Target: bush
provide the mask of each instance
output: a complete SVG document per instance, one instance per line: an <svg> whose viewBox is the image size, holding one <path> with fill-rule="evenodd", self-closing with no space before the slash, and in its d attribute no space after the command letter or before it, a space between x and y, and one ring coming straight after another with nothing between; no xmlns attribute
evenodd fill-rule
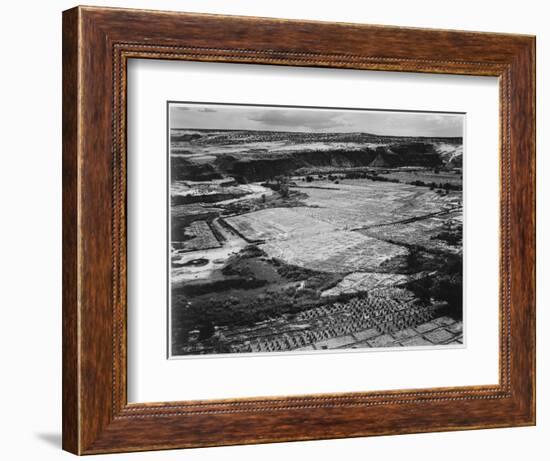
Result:
<svg viewBox="0 0 550 461"><path fill-rule="evenodd" d="M437 240L441 240L449 244L454 246L458 245L462 242L462 238L461 231L458 230L454 232L450 231L444 231L436 235L431 237L432 240L437 239Z"/></svg>
<svg viewBox="0 0 550 461"><path fill-rule="evenodd" d="M463 288L462 275L462 256L449 253L448 254L440 255L437 260L430 262L436 265L435 269L436 275L415 280L408 282L407 286L422 303L429 304L432 298L441 301L447 303L446 314L456 319L462 319L462 307L463 301L462 292ZM426 263L420 249L414 247L411 248L407 257L407 264L411 273L421 270Z"/></svg>

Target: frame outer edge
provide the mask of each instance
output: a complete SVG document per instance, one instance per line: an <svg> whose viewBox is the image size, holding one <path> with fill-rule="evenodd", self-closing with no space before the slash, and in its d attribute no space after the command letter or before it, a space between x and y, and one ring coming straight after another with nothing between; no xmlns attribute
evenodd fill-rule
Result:
<svg viewBox="0 0 550 461"><path fill-rule="evenodd" d="M79 212L78 208L79 198L79 107L80 101L79 74L80 11L77 7L63 12L62 17L62 224L62 377L62 449L75 454L81 453L80 442L80 361L79 334L78 330L79 318L79 280L78 228Z"/></svg>
<svg viewBox="0 0 550 461"><path fill-rule="evenodd" d="M509 136L510 150L510 207L509 211L511 223L510 254L510 303L511 317L509 321L511 329L510 362L512 380L511 389L514 406L513 411L515 426L536 426L536 112L535 108L536 94L536 37L527 37L525 41L510 63L510 109L511 115Z"/></svg>
<svg viewBox="0 0 550 461"><path fill-rule="evenodd" d="M521 143L524 156L526 157L525 176L526 201L525 208L528 233L524 243L527 248L528 257L526 271L526 278L524 298L527 304L525 308L528 313L524 317L528 348L525 359L525 368L528 372L526 378L527 382L522 390L528 393L524 406L526 425L536 426L536 305L536 185L536 37L531 37L521 56L521 70L523 74L525 91L525 114L523 130L519 131L525 135L517 144Z"/></svg>
<svg viewBox="0 0 550 461"><path fill-rule="evenodd" d="M536 125L537 115L536 105L537 95L536 73L537 63L537 41L536 36L533 36L530 51L532 63L531 71L532 75L531 83L532 87L532 98L531 103L533 130L531 138L531 144L533 160L533 167L531 173L531 180L534 188L533 197L533 203L531 212L534 220L534 241L536 246L536 237L537 231L536 220L537 204L536 191L537 187L536 176L537 131ZM537 424L537 361L536 355L537 339L536 324L537 302L537 293L536 288L537 280L536 275L537 271L536 262L536 247L535 245L534 266L532 274L534 285L534 312L532 328L533 345L534 351L531 365L533 372L532 380L533 382L533 391L531 407L532 415L532 423L535 427Z"/></svg>
<svg viewBox="0 0 550 461"><path fill-rule="evenodd" d="M135 419L121 418L114 398L106 386L116 374L107 373L107 356L116 345L106 340L116 331L108 314L107 279L112 272L105 259L98 258L93 246L99 243L105 253L104 242L109 239L107 227L112 221L100 208L108 193L106 186L114 186L103 155L109 150L102 133L98 140L88 137L95 131L108 132L106 101L113 96L101 72L112 68L110 50L122 34L134 30L120 25L129 10L111 10L77 7L63 13L63 401L63 449L76 454L109 453L113 452L331 438L445 430L456 430L527 425L534 422L534 412L529 413L526 407L534 408L534 318L524 317L534 312L534 293L528 291L534 287L534 265L520 280L526 281L527 302L520 306L528 312L513 324L527 342L521 350L521 358L515 358L515 372L520 379L515 401L509 399L501 409L510 412L510 419L506 420L502 411L498 419L488 422L459 420L440 429L429 426L402 427L368 431L362 428L351 432L339 432L318 427L313 423L307 432L288 434L289 427L295 425L293 415L287 426L282 423L278 434L245 436L240 431L256 427L262 420L249 415L202 415L192 418L174 414L173 422L163 427L165 436L187 436L191 427L201 435L169 443L152 443L145 440L164 421L159 414L147 420L140 415ZM534 81L524 75L522 81L527 85L521 89L522 102L529 106L524 113L527 119L522 144L528 146L520 163L529 167L518 179L526 194L522 196L522 213L534 213L534 99ZM493 43L495 37L486 34L487 40L500 51L507 41L510 48L499 59L510 62L522 55L523 63L520 70L529 73L534 69L534 40L502 35L503 43ZM317 408L314 412L322 417L321 421L345 421L339 416L343 409L337 411ZM493 407L490 400L478 400L479 404L464 402L475 416ZM237 43L241 42L238 26L242 19L225 17ZM451 398L447 404L424 401L428 408L445 410L455 398ZM533 231L527 229L525 247L534 251ZM263 417L266 428L274 421L282 421L267 411ZM304 408L299 414L307 423L310 411ZM529 263L535 258L530 250L522 261ZM194 22L198 15L177 16ZM227 434L209 432L216 428L225 428ZM361 414L357 410L355 427L359 427ZM534 214L527 218L528 225L534 224ZM461 38L450 32L440 32L456 39ZM305 25L298 21L288 21L288 25ZM330 23L324 26L307 23L308 27L329 27ZM264 46L259 52L273 53ZM446 46L458 46L452 39ZM214 60L214 54L203 60ZM521 393L522 388L528 390L526 395ZM404 412L409 407L400 404ZM167 44L162 36L159 43Z"/></svg>

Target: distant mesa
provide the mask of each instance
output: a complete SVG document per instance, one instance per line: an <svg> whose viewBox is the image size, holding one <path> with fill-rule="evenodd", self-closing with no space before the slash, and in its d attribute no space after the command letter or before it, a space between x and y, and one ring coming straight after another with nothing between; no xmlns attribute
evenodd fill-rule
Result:
<svg viewBox="0 0 550 461"><path fill-rule="evenodd" d="M209 181L227 176L232 176L243 182L265 180L275 176L291 174L297 170L328 167L341 168L371 167L375 168L418 167L438 168L444 166L462 168L462 138L445 138L382 136L366 133L315 133L231 130L171 130L171 145L176 144L178 155L171 156L171 179L178 180ZM215 159L208 161L201 161L195 158L201 154Z"/></svg>

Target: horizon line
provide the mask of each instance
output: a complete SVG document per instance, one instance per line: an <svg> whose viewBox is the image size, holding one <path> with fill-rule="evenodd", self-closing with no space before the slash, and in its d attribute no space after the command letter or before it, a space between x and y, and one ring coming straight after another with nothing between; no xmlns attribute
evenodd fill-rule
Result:
<svg viewBox="0 0 550 461"><path fill-rule="evenodd" d="M356 131L344 132L346 131L324 132L320 131L316 132L311 131L299 131L277 130L246 129L218 128L180 128L170 127L170 130L208 131L222 131L233 132L238 131L253 132L276 133L308 134L332 135L359 134L381 137L385 137L406 138L410 137L423 138L448 138L463 139L465 136L440 136L418 135L392 135L372 133L373 132Z"/></svg>

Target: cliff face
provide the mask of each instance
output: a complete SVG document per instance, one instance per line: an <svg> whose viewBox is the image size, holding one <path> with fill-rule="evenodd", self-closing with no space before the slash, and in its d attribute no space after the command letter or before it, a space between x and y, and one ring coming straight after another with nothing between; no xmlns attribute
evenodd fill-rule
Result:
<svg viewBox="0 0 550 461"><path fill-rule="evenodd" d="M398 155L400 166L413 166L436 167L441 166L443 162L439 154L437 153L433 144L425 142L405 142L398 144L392 144L388 150Z"/></svg>
<svg viewBox="0 0 550 461"><path fill-rule="evenodd" d="M221 179L222 176L218 170L211 164L200 164L182 157L171 156L170 161L170 175L172 181L178 180L209 181L215 179Z"/></svg>
<svg viewBox="0 0 550 461"><path fill-rule="evenodd" d="M386 168L412 166L434 168L446 165L460 168L462 161L462 138L420 138L376 137L378 141L384 144L373 144L372 135L362 134L337 134L288 133L289 139L284 138L287 133L251 132L209 132L202 135L180 133L173 135L171 141L192 154L188 157L181 155L171 157L172 179L206 181L230 175L244 181L261 181L283 174L291 174L300 169L328 167L339 168L375 167ZM205 155L211 160L198 162L193 156Z"/></svg>
<svg viewBox="0 0 550 461"><path fill-rule="evenodd" d="M226 158L217 163L218 169L222 170L225 174L244 178L250 181L259 181L268 179L281 174L291 174L301 168L329 167L344 168L367 166L371 163L375 156L375 152L369 149L361 151L320 151L294 152L281 155L268 155L238 159L234 158L233 162L228 162Z"/></svg>
<svg viewBox="0 0 550 461"><path fill-rule="evenodd" d="M349 151L336 150L332 151L319 151L295 152L277 155L248 156L244 158L237 158L233 156L220 156L215 163L217 170L227 175L243 178L249 181L259 181L268 179L281 174L291 174L301 168L331 167L338 168L377 167L392 167L411 166L438 167L442 165L442 161L439 155L427 146L415 146L411 149L401 146L379 147L375 149L369 149Z"/></svg>

